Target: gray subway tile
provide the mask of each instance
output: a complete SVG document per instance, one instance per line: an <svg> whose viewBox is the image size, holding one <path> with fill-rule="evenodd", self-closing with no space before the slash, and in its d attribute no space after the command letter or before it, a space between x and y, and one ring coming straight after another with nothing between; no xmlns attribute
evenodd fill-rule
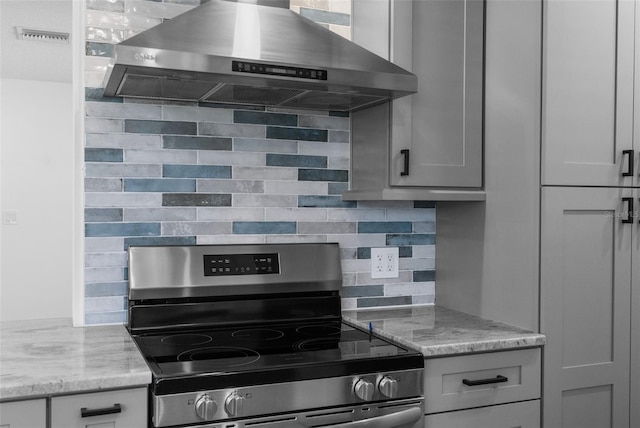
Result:
<svg viewBox="0 0 640 428"><path fill-rule="evenodd" d="M416 282L420 282L435 281L435 270L424 270L422 271L413 271L413 281Z"/></svg>
<svg viewBox="0 0 640 428"><path fill-rule="evenodd" d="M94 297L113 296L126 296L127 292L127 282L121 281L120 282L104 283L89 283L85 285L85 297L90 298Z"/></svg>
<svg viewBox="0 0 640 428"><path fill-rule="evenodd" d="M328 183L328 194L333 195L340 195L344 192L348 190L349 190L349 184L346 182L332 182Z"/></svg>
<svg viewBox="0 0 640 428"><path fill-rule="evenodd" d="M116 178L137 177L160 177L162 169L160 165L153 165L118 163L89 163L85 165L85 177L112 177Z"/></svg>
<svg viewBox="0 0 640 428"><path fill-rule="evenodd" d="M84 188L85 192L121 192L123 188L123 180L119 178L97 178L87 177L84 181Z"/></svg>
<svg viewBox="0 0 640 428"><path fill-rule="evenodd" d="M337 12L301 7L300 10L300 14L305 17L310 19L315 22L320 23L347 26L351 25L351 18L349 14Z"/></svg>
<svg viewBox="0 0 640 428"><path fill-rule="evenodd" d="M410 305L412 304L412 300L411 296L393 296L389 297L366 297L358 298L357 302L357 306L360 308L372 307L391 306Z"/></svg>
<svg viewBox="0 0 640 428"><path fill-rule="evenodd" d="M121 222L123 219L123 208L86 208L84 212L84 220L86 223L103 222Z"/></svg>
<svg viewBox="0 0 640 428"><path fill-rule="evenodd" d="M90 313L85 313L85 324L88 325L111 324L123 324L126 320L127 311L116 311L118 312Z"/></svg>
<svg viewBox="0 0 640 428"><path fill-rule="evenodd" d="M307 168L327 168L327 156L321 156L294 155L286 154L276 154L268 153L266 156L266 166L304 167Z"/></svg>
<svg viewBox="0 0 640 428"><path fill-rule="evenodd" d="M85 148L84 153L84 158L85 162L123 162L123 149L103 148Z"/></svg>
<svg viewBox="0 0 640 428"><path fill-rule="evenodd" d="M124 192L196 192L196 179L180 179L160 178L154 179L134 178L124 179Z"/></svg>
<svg viewBox="0 0 640 428"><path fill-rule="evenodd" d="M403 222L389 221L387 222L358 222L358 233L411 233L413 228L413 222Z"/></svg>
<svg viewBox="0 0 640 428"><path fill-rule="evenodd" d="M104 88L95 88L85 87L85 101L94 101L116 103L123 103L123 99L119 97L103 97Z"/></svg>
<svg viewBox="0 0 640 428"><path fill-rule="evenodd" d="M192 193L167 193L162 195L162 206L200 206L198 207L207 206L231 206L231 194L214 194Z"/></svg>
<svg viewBox="0 0 640 428"><path fill-rule="evenodd" d="M267 126L266 133L266 137L274 139L297 140L324 142L328 141L328 130L305 128L297 128L283 127Z"/></svg>
<svg viewBox="0 0 640 428"><path fill-rule="evenodd" d="M190 165L168 164L163 166L163 177L180 178L231 178L231 166L207 165Z"/></svg>
<svg viewBox="0 0 640 428"><path fill-rule="evenodd" d="M353 201L344 201L338 196L310 195L298 195L298 207L317 207L326 208L330 207L337 208L354 208L357 206L357 202Z"/></svg>
<svg viewBox="0 0 640 428"><path fill-rule="evenodd" d="M195 122L173 121L140 120L139 120L126 119L124 123L124 132L129 133L158 134L194 135L197 135L197 125Z"/></svg>
<svg viewBox="0 0 640 428"><path fill-rule="evenodd" d="M113 52L113 45L108 43L86 42L85 45L85 55L92 56L111 57Z"/></svg>
<svg viewBox="0 0 640 428"><path fill-rule="evenodd" d="M246 222L240 221L238 222L233 222L233 234L296 234L296 222Z"/></svg>
<svg viewBox="0 0 640 428"><path fill-rule="evenodd" d="M140 222L159 221L163 222L163 226L165 221L194 221L197 217L197 212L195 208L191 207L184 208L184 207L175 208L169 207L163 207L161 208L128 208L124 210L124 221L131 222Z"/></svg>
<svg viewBox="0 0 640 428"><path fill-rule="evenodd" d="M384 286L380 284L378 285L351 286L342 287L341 292L341 297L345 298L356 297L375 297L384 296Z"/></svg>
<svg viewBox="0 0 640 428"><path fill-rule="evenodd" d="M234 113L234 123L258 124L265 125L288 126L298 126L298 119L297 115L289 114L250 111L236 110Z"/></svg>
<svg viewBox="0 0 640 428"><path fill-rule="evenodd" d="M163 136L163 149L175 149L208 150L223 150L228 151L232 150L232 139L227 137L214 137L192 136Z"/></svg>
<svg viewBox="0 0 640 428"><path fill-rule="evenodd" d="M410 234L388 234L386 238L386 245L394 246L413 245L435 245L435 234Z"/></svg>
<svg viewBox="0 0 640 428"><path fill-rule="evenodd" d="M320 181L343 182L348 182L348 171L346 170L315 169L298 169L298 180L303 181Z"/></svg>
<svg viewBox="0 0 640 428"><path fill-rule="evenodd" d="M265 138L265 126L261 125L241 124L231 124L209 123L200 123L199 128L199 135L207 135L223 137L257 138Z"/></svg>

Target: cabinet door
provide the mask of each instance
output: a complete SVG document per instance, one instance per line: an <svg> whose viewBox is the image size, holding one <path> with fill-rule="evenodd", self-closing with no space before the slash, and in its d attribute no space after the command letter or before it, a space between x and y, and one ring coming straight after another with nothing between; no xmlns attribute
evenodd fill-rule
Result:
<svg viewBox="0 0 640 428"><path fill-rule="evenodd" d="M148 423L147 396L146 388L131 389L85 394L53 397L51 407L51 428L121 428L146 427Z"/></svg>
<svg viewBox="0 0 640 428"><path fill-rule="evenodd" d="M547 188L542 191L541 259L541 329L547 338L544 353L543 396L544 418L543 425L547 427L568 427L597 428L629 426L630 298L633 224L625 223L628 208L622 198L633 197L632 189L614 188Z"/></svg>
<svg viewBox="0 0 640 428"><path fill-rule="evenodd" d="M393 3L391 30L391 61L410 70L418 76L419 93L392 102L392 134L390 152L390 186L416 186L482 188L483 110L484 4L483 0L448 0L444 1L397 1ZM407 20L402 19L410 5L409 17L413 25L407 25ZM409 171L406 175L405 156L409 156Z"/></svg>
<svg viewBox="0 0 640 428"><path fill-rule="evenodd" d="M628 171L631 156L635 157L636 171L638 162L636 145L635 155L622 152L633 149L634 93L634 9L638 2L634 0L617 1L611 0L578 1L546 0L544 4L542 145L543 163L542 183L549 185L577 185L630 186L638 182L637 172ZM631 173L628 177L622 173Z"/></svg>
<svg viewBox="0 0 640 428"><path fill-rule="evenodd" d="M471 409L467 410L427 415L425 419L425 428L540 428L540 404L539 400L538 400Z"/></svg>
<svg viewBox="0 0 640 428"><path fill-rule="evenodd" d="M36 400L29 400L4 403L0 403L0 428L46 428L46 399L38 399Z"/></svg>

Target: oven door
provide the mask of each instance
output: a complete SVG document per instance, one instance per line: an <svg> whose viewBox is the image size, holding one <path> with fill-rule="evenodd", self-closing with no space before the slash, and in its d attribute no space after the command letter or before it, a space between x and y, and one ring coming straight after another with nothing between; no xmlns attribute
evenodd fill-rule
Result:
<svg viewBox="0 0 640 428"><path fill-rule="evenodd" d="M208 428L312 428L318 427L327 428L424 428L424 399L406 399L368 405L344 407L296 413L291 413L230 422L222 424L204 425Z"/></svg>

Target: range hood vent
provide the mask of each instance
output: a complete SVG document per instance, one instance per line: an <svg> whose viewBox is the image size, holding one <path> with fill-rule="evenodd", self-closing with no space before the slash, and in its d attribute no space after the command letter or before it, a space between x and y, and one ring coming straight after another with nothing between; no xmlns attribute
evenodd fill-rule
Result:
<svg viewBox="0 0 640 428"><path fill-rule="evenodd" d="M319 110L354 111L417 92L416 76L288 9L220 0L211 0L186 13L141 33L115 46L112 60L105 78L104 95L136 98L282 107Z"/></svg>

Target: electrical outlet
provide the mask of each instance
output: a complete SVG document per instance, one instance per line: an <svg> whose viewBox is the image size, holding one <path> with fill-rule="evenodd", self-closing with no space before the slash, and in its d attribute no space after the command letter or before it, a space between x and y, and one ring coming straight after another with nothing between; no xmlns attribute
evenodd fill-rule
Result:
<svg viewBox="0 0 640 428"><path fill-rule="evenodd" d="M383 248L371 248L371 278L396 278L399 276L398 269L398 265L399 249L396 247L387 247Z"/></svg>

